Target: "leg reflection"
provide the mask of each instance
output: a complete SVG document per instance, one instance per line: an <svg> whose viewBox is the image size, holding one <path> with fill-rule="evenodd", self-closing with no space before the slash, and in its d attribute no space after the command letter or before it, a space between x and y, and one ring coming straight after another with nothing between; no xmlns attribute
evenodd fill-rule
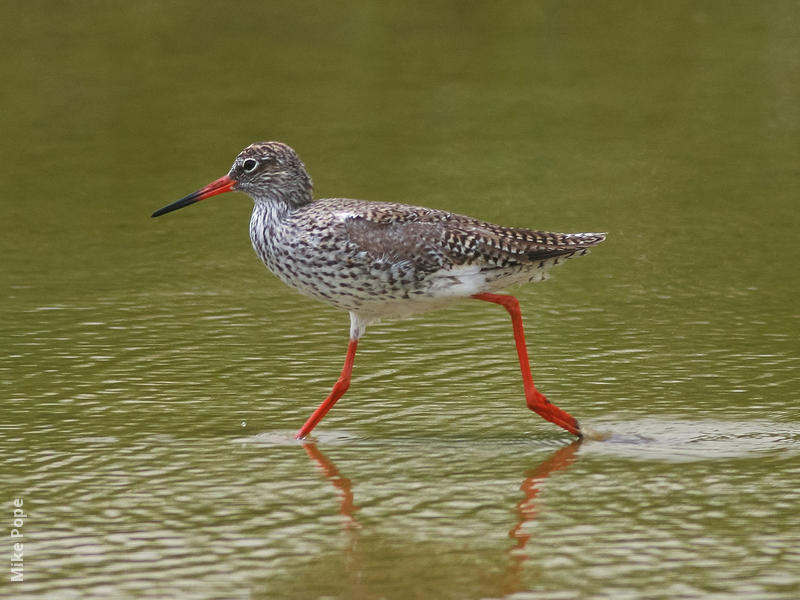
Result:
<svg viewBox="0 0 800 600"><path fill-rule="evenodd" d="M509 531L509 537L517 542L509 551L510 559L506 593L512 593L520 589L522 571L522 567L528 556L525 548L532 534L526 532L526 525L536 520L538 512L537 499L543 483L552 473L568 468L577 458L576 453L582 442L578 440L571 444L558 450L547 460L524 473L525 478L520 488L525 496L516 504L516 511L518 518L517 524Z"/></svg>
<svg viewBox="0 0 800 600"><path fill-rule="evenodd" d="M331 482L337 490L341 500L340 509L340 514L345 517L348 529L359 526L353 515L359 508L354 505L354 498L350 479L342 476L332 461L326 456L321 451L314 443L303 443L303 447L310 458L315 461L324 474L326 479Z"/></svg>

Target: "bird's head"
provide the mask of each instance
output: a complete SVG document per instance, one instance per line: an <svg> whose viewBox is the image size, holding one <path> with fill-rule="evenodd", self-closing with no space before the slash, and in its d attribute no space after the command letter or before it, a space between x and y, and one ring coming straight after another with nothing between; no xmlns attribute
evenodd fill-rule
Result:
<svg viewBox="0 0 800 600"><path fill-rule="evenodd" d="M152 216L156 217L222 193L237 190L248 194L257 202L285 202L291 209L312 202L312 181L306 170L304 165L294 150L281 142L270 141L253 143L240 152L228 173L198 190L154 212Z"/></svg>

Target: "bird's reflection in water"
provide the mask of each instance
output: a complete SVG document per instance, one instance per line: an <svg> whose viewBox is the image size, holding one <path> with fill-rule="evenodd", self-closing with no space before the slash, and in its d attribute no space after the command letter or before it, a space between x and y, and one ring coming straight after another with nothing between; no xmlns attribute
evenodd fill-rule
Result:
<svg viewBox="0 0 800 600"><path fill-rule="evenodd" d="M530 524L536 520L539 511L538 498L545 480L553 473L566 469L575 462L582 441L578 440L569 445L558 450L546 460L527 470L520 488L525 496L513 507L518 520L508 533L508 537L514 540L514 544L507 552L509 557L505 577L501 576L496 584L502 596L524 590L523 578L524 564L528 557L526 548L531 537ZM341 474L333 462L313 443L303 443L303 448L328 481L334 486L340 499L339 512L344 518L344 528L348 535L348 542L344 551L347 564L346 568L351 574L360 573L361 569L353 562L359 562L357 548L360 526L354 515L359 509L355 504L351 480ZM356 589L363 591L365 582L359 577L350 582L351 590Z"/></svg>

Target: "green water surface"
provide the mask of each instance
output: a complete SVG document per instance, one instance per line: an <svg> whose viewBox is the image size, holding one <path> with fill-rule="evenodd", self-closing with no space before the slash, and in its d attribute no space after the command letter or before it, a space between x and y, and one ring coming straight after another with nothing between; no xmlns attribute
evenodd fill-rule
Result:
<svg viewBox="0 0 800 600"><path fill-rule="evenodd" d="M201 3L38 2L0 5L0 219L0 430L2 523L0 598L454 598L705 598L790 599L800 595L800 303L795 239L800 227L800 8L793 2ZM230 193L153 221L149 213L226 173L235 154L251 141L281 139L296 148L315 180L317 194L424 204L504 224L560 231L607 231L610 237L589 256L554 269L552 280L516 290L526 318L534 378L550 398L607 438L580 442L526 410L507 314L499 307L470 300L438 313L372 326L360 343L351 390L303 445L291 437L338 377L347 341L348 316L298 295L265 271L249 247L249 198ZM23 581L15 581L14 541L24 544ZM22 502L26 517L15 528L14 501Z"/></svg>

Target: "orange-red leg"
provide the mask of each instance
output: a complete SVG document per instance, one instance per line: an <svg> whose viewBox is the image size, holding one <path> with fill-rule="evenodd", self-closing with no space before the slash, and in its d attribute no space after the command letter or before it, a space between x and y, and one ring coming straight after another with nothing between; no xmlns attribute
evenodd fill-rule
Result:
<svg viewBox="0 0 800 600"><path fill-rule="evenodd" d="M574 435L581 437L582 435L578 421L568 413L550 402L544 395L535 388L534 382L531 372L527 349L525 340L521 313L518 300L513 296L488 293L480 293L472 296L473 298L501 305L505 308L511 317L516 347L519 359L527 405L530 409L545 419L563 428Z"/></svg>
<svg viewBox="0 0 800 600"><path fill-rule="evenodd" d="M314 411L303 426L295 436L296 439L301 439L307 437L313 429L325 415L344 394L349 387L358 341L357 339L350 339L347 351L345 362L340 376L326 400Z"/></svg>

